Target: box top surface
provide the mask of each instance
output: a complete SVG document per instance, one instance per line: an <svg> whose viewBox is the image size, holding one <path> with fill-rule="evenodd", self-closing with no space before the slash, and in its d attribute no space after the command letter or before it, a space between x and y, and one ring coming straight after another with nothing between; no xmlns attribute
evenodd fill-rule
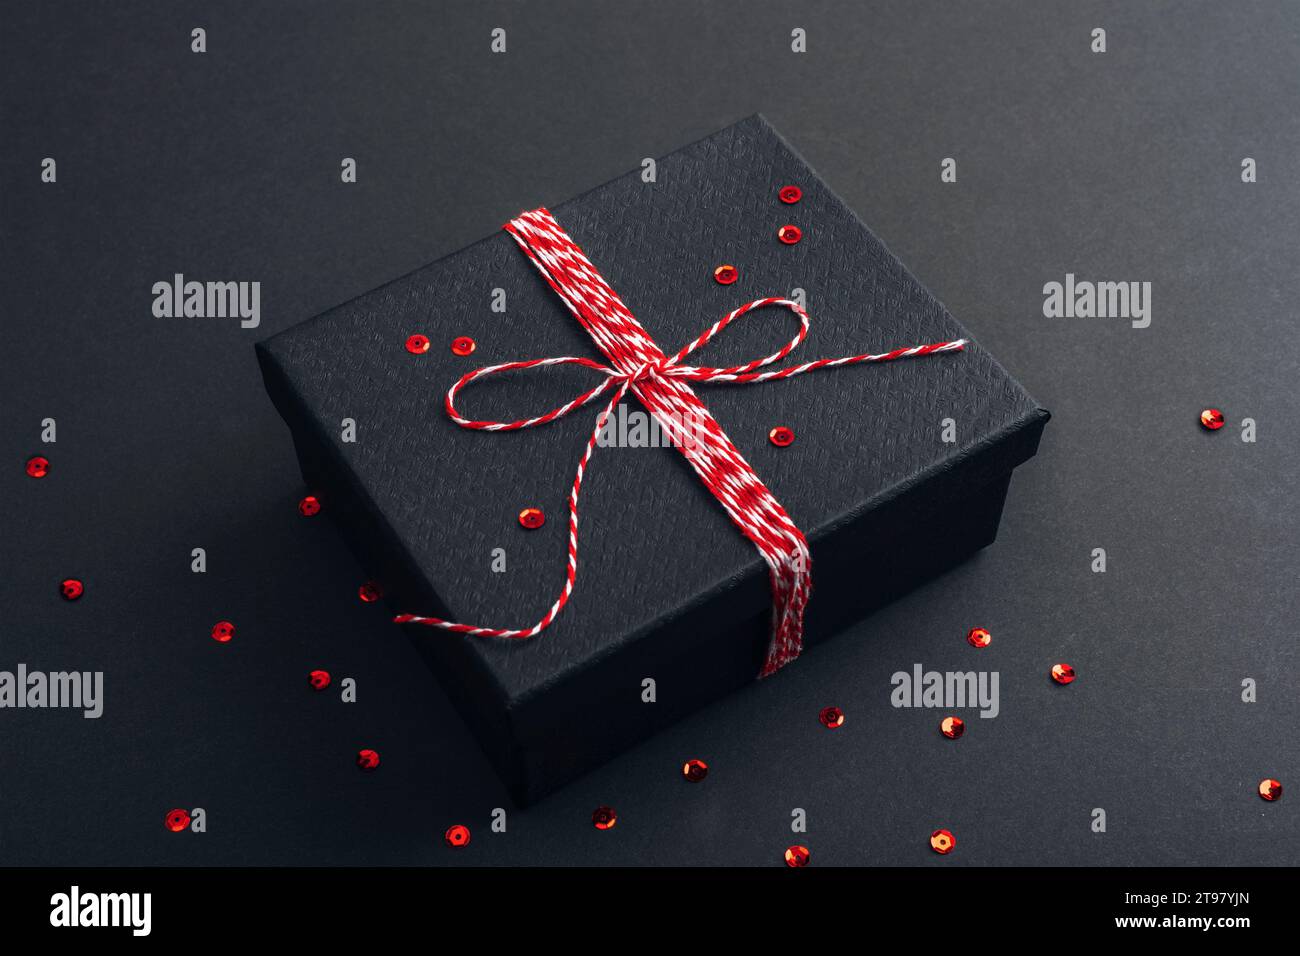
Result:
<svg viewBox="0 0 1300 956"><path fill-rule="evenodd" d="M488 364L557 356L604 357L509 236L500 232L275 336L263 348L400 541L455 621L490 627L529 627L551 606L565 579L568 491L599 406L593 405L543 427L513 432L476 432L455 426L443 411L444 393L463 373ZM740 303L804 289L812 326L806 341L783 365L970 336L760 116L753 116L658 160L656 183L645 183L638 169L550 210L668 355ZM817 539L845 520L1045 414L989 354L973 342L963 353L821 371L774 383L696 386L696 392L812 543L815 604ZM688 602L714 601L736 620L760 613L769 599L765 565L677 450L664 447L597 447L583 485L578 579L570 604L553 625L529 641L475 638L424 628L424 640L468 641L509 701L526 696L628 641L638 640ZM598 383L599 373L574 367L550 367L492 377L462 391L458 405L471 418L510 420L541 414ZM797 322L784 308L752 312L691 358L698 365L738 364L773 352L791 337ZM526 531L517 516L527 506L545 510L545 527ZM407 353L405 339L418 331L433 340L424 356ZM793 428L797 440L781 449L767 439L777 424ZM787 247L775 235L786 222L801 226L803 240ZM740 269L734 285L715 283L713 269L726 262ZM455 356L448 345L458 335L475 339L473 355ZM791 183L804 191L797 205L782 204L777 190ZM358 441L340 443L339 421L356 419ZM941 420L956 420L956 443L941 441ZM494 289L505 290L505 313L490 308ZM506 572L493 571L495 549L504 549ZM629 396L627 414L644 411Z"/></svg>

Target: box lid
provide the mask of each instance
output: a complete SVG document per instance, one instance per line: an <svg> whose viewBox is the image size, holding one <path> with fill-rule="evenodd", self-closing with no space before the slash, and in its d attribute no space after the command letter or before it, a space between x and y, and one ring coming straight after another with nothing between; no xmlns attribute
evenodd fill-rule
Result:
<svg viewBox="0 0 1300 956"><path fill-rule="evenodd" d="M260 343L261 361L301 424L326 445L366 506L364 517L428 586L429 605L401 609L487 627L529 627L551 606L565 579L568 493L597 405L533 430L476 432L455 426L443 409L445 391L464 373L482 365L553 356L604 358L505 231L498 233ZM660 346L669 354L744 301L804 290L812 331L789 363L971 337L761 117L756 115L658 160L656 182L645 183L639 169L550 209ZM819 371L783 381L740 386L696 385L697 393L812 543L815 608L818 542L859 515L927 482L974 480L979 472L1006 472L1032 454L1046 412L974 341L962 352L913 360ZM770 602L766 566L676 450L662 447L598 447L583 484L578 581L568 608L551 627L529 641L475 638L420 627L417 639L461 642L508 706L656 631L664 621L693 608L696 621L722 623L760 613ZM511 420L542 413L598 383L599 373L566 365L497 376L472 385L457 401L473 418ZM735 365L770 353L790 338L796 322L787 310L769 309L750 314L691 359L701 365ZM525 507L543 508L548 522L538 530L522 529L517 515ZM723 262L737 266L740 279L730 286L714 282L714 268ZM783 449L767 438L777 424L792 428L797 440ZM427 354L411 355L404 343L415 332L433 340ZM777 241L777 229L788 222L804 230L795 246ZM477 349L463 358L448 347L459 335L472 337ZM803 190L798 204L781 203L777 191L788 184ZM339 439L344 417L356 421L356 443ZM945 417L956 421L956 442L940 438ZM506 312L491 310L494 289L505 290ZM496 549L504 549L506 571L493 570ZM644 411L629 396L627 412Z"/></svg>

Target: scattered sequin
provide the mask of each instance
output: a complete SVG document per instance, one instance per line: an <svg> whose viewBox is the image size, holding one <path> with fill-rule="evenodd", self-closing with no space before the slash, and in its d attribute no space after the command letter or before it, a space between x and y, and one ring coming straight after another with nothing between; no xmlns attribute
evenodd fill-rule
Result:
<svg viewBox="0 0 1300 956"><path fill-rule="evenodd" d="M942 855L951 852L955 845L955 838L949 830L945 829L938 829L932 832L930 839L930 845L935 852Z"/></svg>
<svg viewBox="0 0 1300 956"><path fill-rule="evenodd" d="M781 242L788 245L792 245L798 243L802 237L802 231L798 226L788 224L781 227L778 231L778 237Z"/></svg>
<svg viewBox="0 0 1300 956"><path fill-rule="evenodd" d="M313 689L319 691L328 687L331 682L331 676L328 671L321 669L311 670L308 676L309 684Z"/></svg>
<svg viewBox="0 0 1300 956"><path fill-rule="evenodd" d="M211 633L212 638L221 643L229 642L233 638L235 631L235 627L230 621L219 621L213 627Z"/></svg>
<svg viewBox="0 0 1300 956"><path fill-rule="evenodd" d="M991 642L991 635L989 631L983 628L976 627L970 630L967 636L967 640L970 645L977 648L987 647Z"/></svg>
<svg viewBox="0 0 1300 956"><path fill-rule="evenodd" d="M526 508L519 513L519 521L522 526L529 529L535 529L541 527L545 522L545 516L543 511L538 508Z"/></svg>
<svg viewBox="0 0 1300 956"><path fill-rule="evenodd" d="M964 721L959 717L951 716L943 719L941 723L941 732L946 738L953 739L960 738L964 732Z"/></svg>
<svg viewBox="0 0 1300 956"><path fill-rule="evenodd" d="M598 806L592 815L593 826L600 830L608 830L614 827L617 821L617 814L613 808L606 806Z"/></svg>
<svg viewBox="0 0 1300 956"><path fill-rule="evenodd" d="M405 348L409 353L417 355L428 353L431 344L429 338L422 334L412 334L406 339Z"/></svg>
<svg viewBox="0 0 1300 956"><path fill-rule="evenodd" d="M25 468L26 472L30 477L37 478L43 478L49 473L50 463L48 459L42 456L32 456L27 460Z"/></svg>
<svg viewBox="0 0 1300 956"><path fill-rule="evenodd" d="M63 598L68 601L74 601L80 598L84 592L84 586L81 580L73 578L69 578L62 581L60 585L60 592Z"/></svg>
<svg viewBox="0 0 1300 956"><path fill-rule="evenodd" d="M738 277L738 271L736 267L728 264L724 264L717 267L714 271L714 279L720 284L729 285L737 281Z"/></svg>
<svg viewBox="0 0 1300 956"><path fill-rule="evenodd" d="M1066 685L1074 681L1076 676L1074 668L1071 665L1063 663L1058 663L1053 666L1051 670L1052 679L1059 684Z"/></svg>
<svg viewBox="0 0 1300 956"><path fill-rule="evenodd" d="M1223 414L1219 409L1210 408L1202 411L1200 418L1201 424L1208 430L1219 430L1225 423L1225 419Z"/></svg>
<svg viewBox="0 0 1300 956"><path fill-rule="evenodd" d="M684 764L682 772L685 779L691 782L698 782L702 780L707 776L708 770L708 765L703 760L697 759L690 759Z"/></svg>
<svg viewBox="0 0 1300 956"><path fill-rule="evenodd" d="M301 499L298 505L298 509L303 517L310 517L318 514L321 510L321 504L318 498L313 495L307 495Z"/></svg>
<svg viewBox="0 0 1300 956"><path fill-rule="evenodd" d="M800 187L793 185L788 185L781 188L779 192L780 201L786 204L794 204L799 202L802 197L802 191Z"/></svg>
<svg viewBox="0 0 1300 956"><path fill-rule="evenodd" d="M798 868L806 866L810 860L810 851L806 846L798 845L794 845L787 848L785 852L784 857L787 866L794 868Z"/></svg>
<svg viewBox="0 0 1300 956"><path fill-rule="evenodd" d="M374 770L380 765L380 757L377 751L370 749L362 749L358 751L356 758L356 763L359 768L366 771Z"/></svg>
<svg viewBox="0 0 1300 956"><path fill-rule="evenodd" d="M383 594L381 586L376 581L367 581L360 586L358 590L358 595L361 601L365 603L373 603L381 599Z"/></svg>
<svg viewBox="0 0 1300 956"><path fill-rule="evenodd" d="M778 447L786 447L793 443L795 439L795 433L789 427L783 426L776 426L769 433L769 441Z"/></svg>
<svg viewBox="0 0 1300 956"><path fill-rule="evenodd" d="M1283 790L1282 784L1278 780L1269 778L1260 782L1258 789L1260 797L1266 801L1272 802L1280 798Z"/></svg>
<svg viewBox="0 0 1300 956"><path fill-rule="evenodd" d="M819 716L821 722L826 728L835 729L841 727L845 721L845 716L842 710L835 706L829 706L822 709Z"/></svg>
<svg viewBox="0 0 1300 956"><path fill-rule="evenodd" d="M165 827L172 832L180 832L188 828L191 822L191 816L186 810L178 808L170 810L166 815L165 820Z"/></svg>
<svg viewBox="0 0 1300 956"><path fill-rule="evenodd" d="M469 828L464 825L459 824L451 826L447 829L444 835L444 839L447 845L454 848L461 848L468 845L471 840L471 833Z"/></svg>
<svg viewBox="0 0 1300 956"><path fill-rule="evenodd" d="M466 336L454 338L451 344L451 350L455 355L463 357L472 354L476 348L476 344L473 338Z"/></svg>

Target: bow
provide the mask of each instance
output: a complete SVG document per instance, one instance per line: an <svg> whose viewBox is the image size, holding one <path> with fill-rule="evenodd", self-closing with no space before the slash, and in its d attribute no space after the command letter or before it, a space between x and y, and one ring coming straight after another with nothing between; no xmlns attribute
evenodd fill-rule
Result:
<svg viewBox="0 0 1300 956"><path fill-rule="evenodd" d="M645 406L740 530L753 543L768 566L773 600L771 639L760 677L768 676L796 658L802 650L804 611L811 592L811 558L805 537L690 387L689 382L744 384L779 380L819 369L896 360L964 349L965 339L833 359L820 359L775 371L759 371L787 357L807 338L811 320L802 306L789 299L769 297L751 301L727 314L670 357L664 354L591 263L545 208L522 214L505 228L607 357L609 364L572 356L517 361L484 367L464 374L447 392L445 406L448 416L461 427L485 431L517 430L546 424L608 396L579 462L569 498L568 559L565 585L547 613L527 629L486 628L411 614L397 615L397 623L417 623L476 636L530 639L550 625L569 601L577 576L579 499L584 473L610 414L629 391ZM469 420L456 408L456 397L468 384L491 375L553 365L580 365L604 376L596 386L540 416L508 422ZM767 306L787 307L799 321L798 333L778 351L745 364L723 368L684 364L687 358L744 315Z"/></svg>

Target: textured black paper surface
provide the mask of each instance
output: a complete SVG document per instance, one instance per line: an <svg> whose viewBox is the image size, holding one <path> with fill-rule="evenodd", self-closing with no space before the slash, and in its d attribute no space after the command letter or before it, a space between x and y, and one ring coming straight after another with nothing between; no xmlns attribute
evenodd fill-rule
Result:
<svg viewBox="0 0 1300 956"><path fill-rule="evenodd" d="M0 864L737 864L781 867L794 807L806 809L813 865L1297 864L1294 729L1300 722L1295 477L1299 472L1295 252L1300 231L1300 58L1294 4L1146 3L662 3L637 6L635 19L602 3L119 4L9 6L0 36L4 348L0 348L0 664L105 670L107 702L98 722L65 712L0 711ZM483 237L516 213L578 192L760 110L1054 417L1038 456L1016 472L996 545L810 654L776 681L756 682L490 831L491 811L509 800L481 750L383 609L356 601L362 570L330 524L298 517L299 469L282 421L267 398L251 344ZM918 664L1000 671L1002 711L953 742L938 736L939 710L892 708L890 675ZM153 318L150 285L173 274L263 282L262 327ZM1153 325L1042 316L1042 285L1066 275L1154 282ZM319 666L358 681L356 705L306 689L305 672ZM169 834L162 816L175 805L208 808L207 834ZM43 484L22 474L22 459L44 449L56 468ZM683 784L677 769L692 755L711 763L704 785ZM936 824L958 835L956 852L938 858L926 840ZM55 588L71 572L87 580L87 596L69 606ZM1230 426L1209 435L1195 421L1206 404L1224 409ZM445 847L441 832L458 821L475 828L464 852ZM381 770L364 776L351 763L362 745L382 751ZM1052 685L1045 671L1064 658L1081 674L1068 689ZM595 832L589 814L600 803L618 808L617 828ZM828 733L816 720L827 703L846 709L845 727ZM1275 805L1253 794L1264 775L1290 786ZM982 653L963 641L976 622L996 635ZM240 628L227 646L206 636L221 617ZM509 53L490 54L490 29L509 29ZM44 156L59 158L58 185L39 182ZM58 418L58 445L41 446L40 421ZM339 183L343 156L358 159L359 182ZM195 25L208 28L208 54L189 52ZM208 573L190 573L191 549L208 549ZM793 27L807 30L809 53L789 53ZM1242 157L1259 161L1258 183L1240 182ZM1110 51L1090 53L1090 32L1106 27ZM1259 422L1258 443L1239 441L1244 417ZM957 159L958 182L940 181L942 158ZM1091 831L1093 808L1108 811L1107 833ZM1097 547L1109 554L1106 574L1089 570ZM1245 678L1258 682L1257 703L1240 700ZM459 332L429 317L438 343Z"/></svg>
<svg viewBox="0 0 1300 956"><path fill-rule="evenodd" d="M268 382L300 444L312 447L325 486L352 490L335 508L375 574L413 576L428 586L390 590L398 608L488 627L526 627L546 611L564 578L568 490L597 412L589 408L537 429L496 433L462 429L444 414L443 394L464 372L479 366L551 356L603 356L507 234L500 233L274 338L265 345ZM958 339L969 336L760 117L753 117L658 160L655 182L646 184L639 169L553 209L554 214L668 355L731 309L752 299L804 290L813 330L789 363ZM470 707L509 710L514 740L551 741L556 713L602 713L601 721L580 721L567 731L577 741L596 729L674 709L645 707L639 681L652 676L670 700L688 682L717 697L757 671L766 627L729 634L771 602L766 567L676 450L653 447L599 447L583 482L578 585L563 615L543 634L528 640L468 638L414 627L416 641L464 642L494 701L466 702ZM955 526L960 497L1005 479L1034 449L1046 415L986 352L973 343L961 353L813 373L780 382L699 389L721 424L811 540L814 566L813 614L851 620L843 602L880 587L868 558L883 548L899 566L915 551L930 551L935 570L987 541L967 542L962 534L909 535L909 528L940 511ZM507 421L539 415L595 384L593 371L544 368L480 381L457 399L463 415ZM771 307L734 323L693 362L727 367L774 352L798 327L789 311ZM410 356L404 342L432 322L478 343L471 357L455 356L443 331L427 355ZM599 661L633 653L638 663L612 666L580 689L563 686ZM516 516L531 505L551 516L544 529L523 530ZM858 579L840 590L817 587L819 563L842 579L853 577ZM774 447L767 434L778 423L795 430L793 446ZM724 261L740 269L737 283L716 284L712 271ZM785 223L800 225L804 238L792 246L776 239ZM745 644L733 658L703 649L720 640ZM777 192L788 183L804 190L798 204L781 203ZM366 433L364 441L342 442L344 419ZM875 536L849 546L824 547L835 536ZM505 294L505 314L486 308L496 288ZM956 442L941 441L944 419L953 420ZM495 550L505 551L507 571L493 570ZM473 674L442 673L444 681L473 682ZM676 638L661 634L667 623L682 618Z"/></svg>

